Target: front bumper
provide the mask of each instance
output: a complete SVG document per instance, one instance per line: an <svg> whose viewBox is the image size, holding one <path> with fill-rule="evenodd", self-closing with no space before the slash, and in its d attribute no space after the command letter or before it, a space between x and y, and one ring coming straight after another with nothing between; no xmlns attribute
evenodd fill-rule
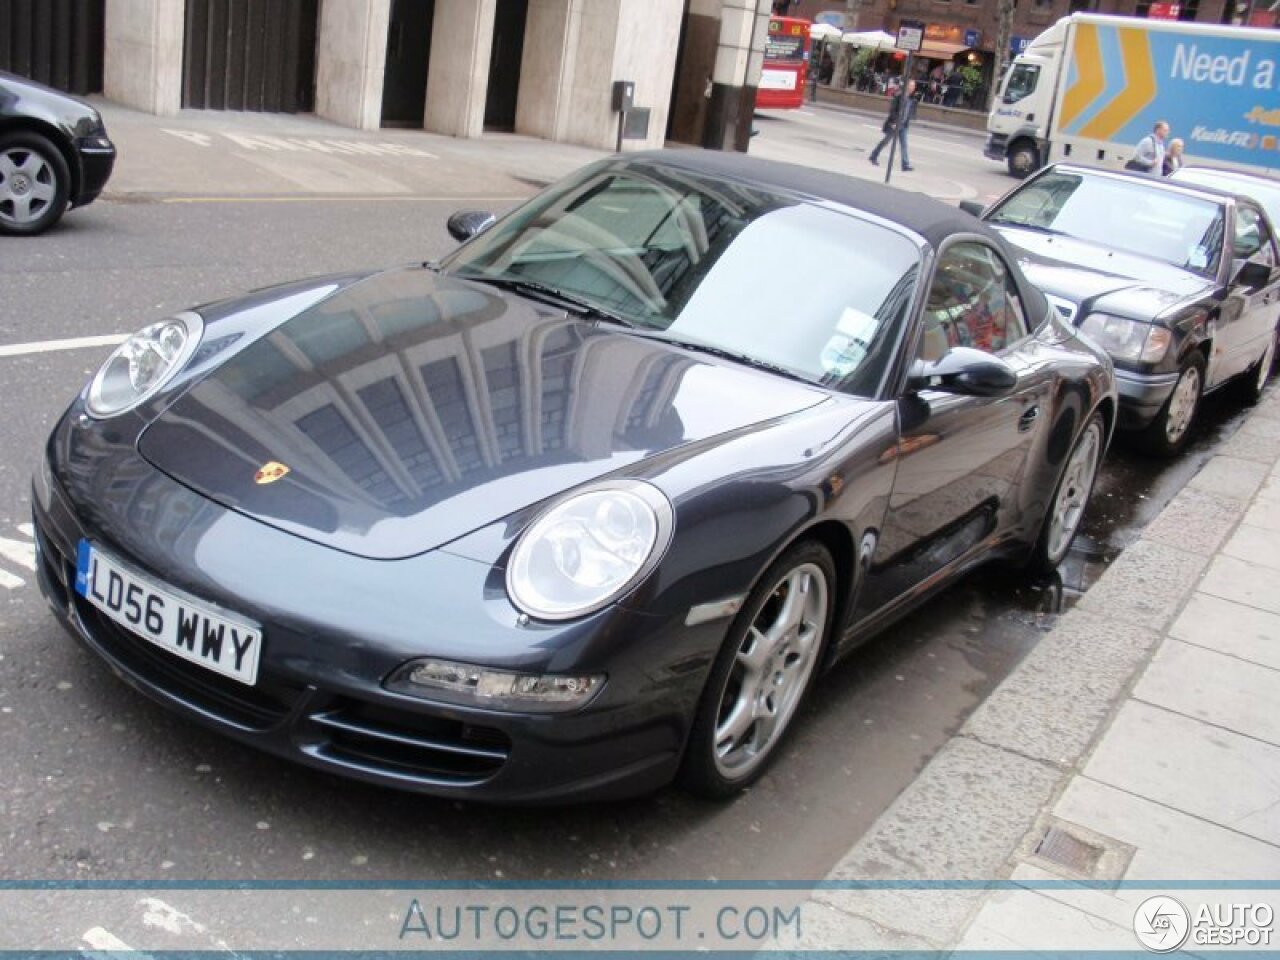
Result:
<svg viewBox="0 0 1280 960"><path fill-rule="evenodd" d="M1125 430L1142 430L1152 422L1169 398L1178 380L1178 372L1159 374L1141 374L1116 368L1115 377L1120 398L1117 428Z"/></svg>
<svg viewBox="0 0 1280 960"><path fill-rule="evenodd" d="M436 551L402 561L372 561L335 551L271 528L201 498L131 454L116 450L109 476L129 482L97 486L98 497L87 497L79 484L95 482L91 474L57 461L78 427L64 419L51 442L52 470L34 485L33 508L40 586L63 625L128 684L164 706L247 745L347 777L429 794L507 803L539 803L616 798L650 791L670 781L678 766L695 705L727 621L690 626L615 606L571 624L520 625L489 565ZM258 621L264 630L259 680L251 687L176 657L103 615L74 591L76 547L83 537L163 583ZM383 680L406 661L428 656L533 672L607 674L605 688L581 710L562 714L517 714L434 702L384 690Z"/></svg>
<svg viewBox="0 0 1280 960"><path fill-rule="evenodd" d="M117 155L114 144L105 136L96 136L79 140L76 147L80 163L80 188L72 203L73 207L83 206L93 201L100 195L111 175Z"/></svg>
<svg viewBox="0 0 1280 960"><path fill-rule="evenodd" d="M989 134L984 147L984 156L990 159L1002 162L1006 161L1008 143L1009 139L1007 135L999 134Z"/></svg>

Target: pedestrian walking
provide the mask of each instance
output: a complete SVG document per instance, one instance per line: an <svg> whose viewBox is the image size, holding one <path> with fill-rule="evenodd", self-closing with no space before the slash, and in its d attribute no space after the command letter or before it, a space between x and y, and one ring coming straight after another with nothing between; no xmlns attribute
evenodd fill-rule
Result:
<svg viewBox="0 0 1280 960"><path fill-rule="evenodd" d="M1179 138L1170 139L1164 158L1162 166L1162 172L1165 177L1169 176L1183 166L1184 162L1183 154L1184 150L1184 141Z"/></svg>
<svg viewBox="0 0 1280 960"><path fill-rule="evenodd" d="M909 171L913 169L909 161L907 145L907 130L915 114L916 104L913 95L916 88L915 80L908 80L903 88L893 95L890 105L889 113L882 126L883 138L870 154L869 159L873 165L878 165L880 152L897 137L899 146L902 170Z"/></svg>
<svg viewBox="0 0 1280 960"><path fill-rule="evenodd" d="M1170 131L1169 123L1161 119L1154 126L1152 132L1140 140L1135 150L1134 156L1125 165L1125 170L1162 174L1165 152L1165 142Z"/></svg>

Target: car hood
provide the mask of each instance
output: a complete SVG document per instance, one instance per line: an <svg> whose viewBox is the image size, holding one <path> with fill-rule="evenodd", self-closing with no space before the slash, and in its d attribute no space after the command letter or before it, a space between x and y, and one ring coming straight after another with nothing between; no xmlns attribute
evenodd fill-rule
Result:
<svg viewBox="0 0 1280 960"><path fill-rule="evenodd" d="M1213 284L1207 279L1164 262L1072 238L999 226L998 231L1018 249L1020 264L1029 280L1046 293L1096 309L1107 309L1129 316L1151 318L1177 303L1201 294Z"/></svg>
<svg viewBox="0 0 1280 960"><path fill-rule="evenodd" d="M292 317L200 380L145 429L138 450L154 466L219 504L327 546L370 558L393 559L422 553L568 489L682 446L704 444L815 405L825 398L823 391L744 367L713 360L614 329L566 318L563 313L476 284L416 268L379 273Z"/></svg>

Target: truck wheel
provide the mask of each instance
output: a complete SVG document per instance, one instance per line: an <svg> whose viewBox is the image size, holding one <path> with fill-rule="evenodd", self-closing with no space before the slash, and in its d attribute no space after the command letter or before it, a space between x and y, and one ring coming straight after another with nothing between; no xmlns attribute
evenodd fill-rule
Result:
<svg viewBox="0 0 1280 960"><path fill-rule="evenodd" d="M1203 355L1198 350L1183 361L1179 377L1172 392L1151 424L1144 430L1139 439L1140 444L1147 452L1157 456L1170 457L1180 451L1187 441L1192 424L1195 418L1203 391L1206 363Z"/></svg>
<svg viewBox="0 0 1280 960"><path fill-rule="evenodd" d="M1008 171L1013 176L1020 179L1027 177L1041 166L1039 153L1035 145L1027 141L1019 141L1010 147L1007 156Z"/></svg>

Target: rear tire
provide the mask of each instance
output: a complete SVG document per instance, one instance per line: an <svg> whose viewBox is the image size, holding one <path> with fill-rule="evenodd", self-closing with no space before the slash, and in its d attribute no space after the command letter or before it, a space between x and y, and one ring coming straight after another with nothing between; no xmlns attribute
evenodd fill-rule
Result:
<svg viewBox="0 0 1280 960"><path fill-rule="evenodd" d="M1172 392L1153 421L1139 436L1139 444L1147 452L1155 456L1170 457L1179 452L1188 440L1202 397L1206 364L1203 354L1196 350L1182 362L1179 378Z"/></svg>
<svg viewBox="0 0 1280 960"><path fill-rule="evenodd" d="M1271 375L1275 359L1277 343L1277 335L1273 333L1271 340L1265 352L1256 364L1247 371L1240 381L1240 392L1242 401L1248 405L1254 405L1260 401Z"/></svg>
<svg viewBox="0 0 1280 960"><path fill-rule="evenodd" d="M1040 533L1027 566L1027 572L1035 577L1045 575L1056 569L1065 558L1078 531L1093 490L1105 445L1105 424L1101 414L1095 413L1079 436L1066 459L1044 518Z"/></svg>
<svg viewBox="0 0 1280 960"><path fill-rule="evenodd" d="M67 208L71 179L66 161L59 150L45 137L24 130L0 137L0 234L31 236L44 232L59 220Z"/></svg>
<svg viewBox="0 0 1280 960"><path fill-rule="evenodd" d="M677 780L687 790L704 798L721 799L734 795L759 779L775 756L818 673L824 655L835 607L835 565L827 549L814 541L801 541L784 552L762 575L735 620L714 663L698 704Z"/></svg>

